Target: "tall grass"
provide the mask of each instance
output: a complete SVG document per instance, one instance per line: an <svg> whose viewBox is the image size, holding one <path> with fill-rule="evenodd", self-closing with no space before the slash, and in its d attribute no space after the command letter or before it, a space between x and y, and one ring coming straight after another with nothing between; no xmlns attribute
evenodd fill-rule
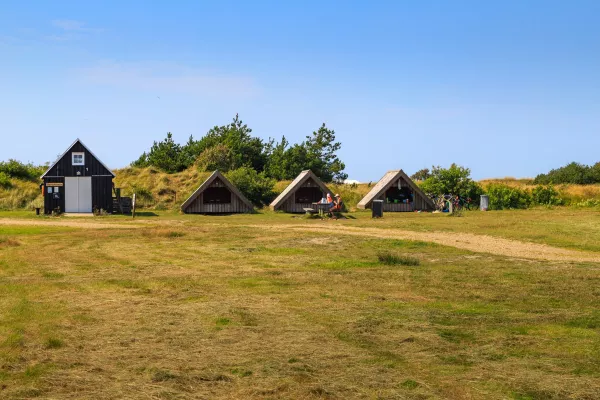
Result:
<svg viewBox="0 0 600 400"><path fill-rule="evenodd" d="M379 262L386 265L395 265L414 266L418 266L420 263L419 259L410 256L394 254L389 252L380 252L377 256Z"/></svg>

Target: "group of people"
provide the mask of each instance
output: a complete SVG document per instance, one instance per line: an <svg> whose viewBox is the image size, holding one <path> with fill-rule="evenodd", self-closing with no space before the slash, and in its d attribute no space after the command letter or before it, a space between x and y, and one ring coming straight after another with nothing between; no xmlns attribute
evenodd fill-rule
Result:
<svg viewBox="0 0 600 400"><path fill-rule="evenodd" d="M328 204L332 204L332 205L329 210L329 214L332 218L336 218L334 213L337 212L341 212L342 210L342 205L343 205L341 197L339 194L335 194L334 198L332 199L331 195L332 194L328 193L327 194L326 200Z"/></svg>

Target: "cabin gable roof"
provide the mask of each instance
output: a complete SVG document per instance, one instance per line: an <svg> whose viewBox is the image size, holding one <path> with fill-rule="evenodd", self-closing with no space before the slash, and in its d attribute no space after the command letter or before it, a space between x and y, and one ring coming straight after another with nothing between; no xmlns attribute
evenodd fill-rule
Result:
<svg viewBox="0 0 600 400"><path fill-rule="evenodd" d="M325 184L310 170L304 170L284 189L270 205L270 209L275 209L281 206L299 187L309 179L312 179L320 187L323 192L332 194L331 192Z"/></svg>
<svg viewBox="0 0 600 400"><path fill-rule="evenodd" d="M405 174L403 170L393 170L387 172L369 192L357 205L357 208L361 209L365 209L369 207L374 199L378 198L382 194L390 188L392 184L400 178L403 178L415 192L421 196L425 202L433 208L435 208L433 201Z"/></svg>
<svg viewBox="0 0 600 400"><path fill-rule="evenodd" d="M102 166L106 171L106 172L114 177L116 176L88 147L87 147L78 137L67 149L67 150L60 155L53 164L51 164L49 168L44 173L40 178L46 177L57 165L60 162L69 155L70 151L78 144L88 153L92 156L94 160Z"/></svg>
<svg viewBox="0 0 600 400"><path fill-rule="evenodd" d="M183 212L201 195L216 179L220 179L231 192L235 195L245 204L250 208L253 209L253 205L239 189L232 184L219 170L215 170L190 196L180 207Z"/></svg>

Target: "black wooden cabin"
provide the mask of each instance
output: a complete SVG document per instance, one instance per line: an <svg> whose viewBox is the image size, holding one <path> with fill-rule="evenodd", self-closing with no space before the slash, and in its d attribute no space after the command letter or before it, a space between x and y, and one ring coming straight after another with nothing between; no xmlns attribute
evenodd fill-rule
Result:
<svg viewBox="0 0 600 400"><path fill-rule="evenodd" d="M43 181L42 188L44 196L44 212L49 215L54 210L70 213L90 213L96 210L103 210L110 213L113 211L113 179L116 175L102 163L78 138L49 168L41 177Z"/></svg>

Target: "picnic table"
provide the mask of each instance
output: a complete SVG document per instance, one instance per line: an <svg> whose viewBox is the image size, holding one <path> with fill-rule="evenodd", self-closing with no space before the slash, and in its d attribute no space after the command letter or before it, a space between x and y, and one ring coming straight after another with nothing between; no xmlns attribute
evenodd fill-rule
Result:
<svg viewBox="0 0 600 400"><path fill-rule="evenodd" d="M322 216L326 214L330 209L333 205L333 203L328 203L316 202L311 204L313 205L313 206L316 210L320 216Z"/></svg>

